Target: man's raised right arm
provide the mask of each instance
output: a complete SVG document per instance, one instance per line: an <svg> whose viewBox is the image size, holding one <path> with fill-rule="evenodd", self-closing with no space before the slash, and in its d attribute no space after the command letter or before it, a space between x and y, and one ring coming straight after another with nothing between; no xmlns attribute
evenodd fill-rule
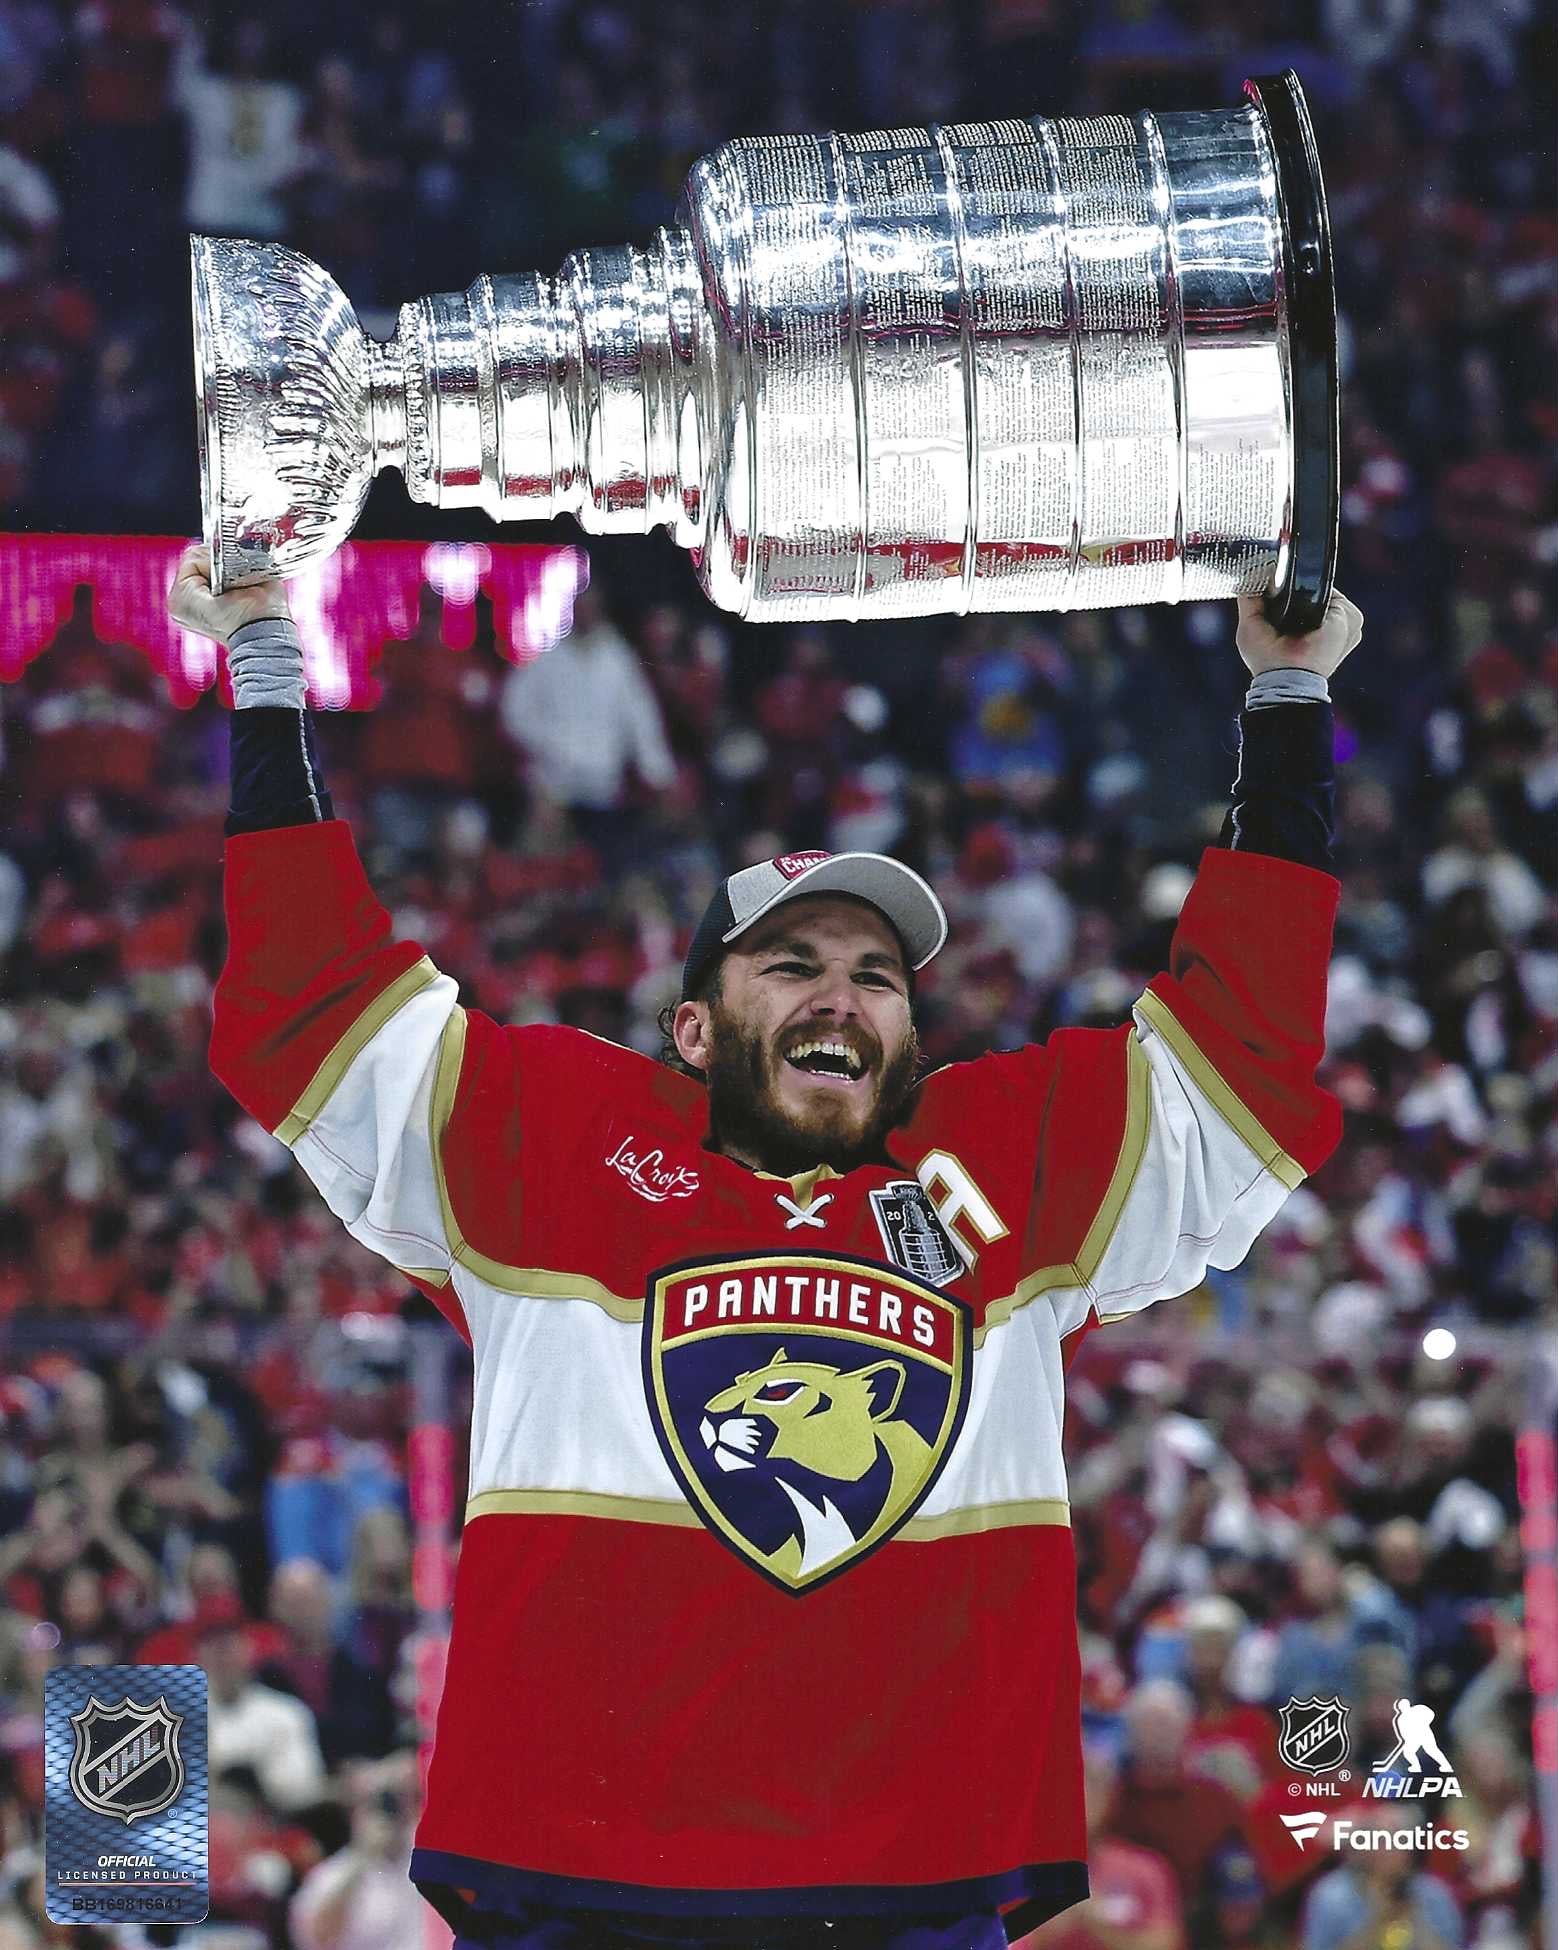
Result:
<svg viewBox="0 0 1558 1950"><path fill-rule="evenodd" d="M463 1332L464 1322L449 1285L457 1233L450 1216L440 1159L441 1137L459 1082L465 1025L455 981L438 970L415 943L393 941L391 920L367 880L347 825L333 813L306 704L301 649L279 581L212 595L207 550L192 547L182 558L168 603L175 621L226 644L234 695L231 729L232 793L224 852L224 902L229 947L213 1000L212 1071L251 1115L288 1146L349 1232L425 1288Z"/></svg>

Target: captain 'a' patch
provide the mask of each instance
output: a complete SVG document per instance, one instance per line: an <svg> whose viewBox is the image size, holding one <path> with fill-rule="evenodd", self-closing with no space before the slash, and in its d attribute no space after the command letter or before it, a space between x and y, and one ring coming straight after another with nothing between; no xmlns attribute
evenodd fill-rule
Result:
<svg viewBox="0 0 1558 1950"><path fill-rule="evenodd" d="M836 1256L766 1255L734 1261L688 1261L652 1275L645 1314L643 1352L647 1399L658 1439L688 1499L712 1532L766 1577L792 1593L806 1591L848 1570L913 1516L944 1466L962 1426L970 1382L970 1313L964 1304L911 1277L871 1262Z"/></svg>

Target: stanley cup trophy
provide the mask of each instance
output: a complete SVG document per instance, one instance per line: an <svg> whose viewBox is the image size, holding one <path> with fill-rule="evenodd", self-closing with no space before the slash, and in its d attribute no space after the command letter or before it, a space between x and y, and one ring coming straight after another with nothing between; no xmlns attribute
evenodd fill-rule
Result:
<svg viewBox="0 0 1558 1950"><path fill-rule="evenodd" d="M692 167L679 222L650 246L577 250L557 274L481 275L467 290L406 303L390 342L366 338L338 286L305 256L272 244L202 237L191 240L204 525L217 590L316 563L349 536L377 470L398 467L414 500L514 520L570 513L593 534L671 529L716 605L753 621L1115 606L1265 593L1277 628L1300 632L1317 624L1331 589L1338 526L1335 301L1325 204L1310 120L1296 75L1248 81L1240 107L1203 112L1003 121L830 137L733 140Z"/></svg>

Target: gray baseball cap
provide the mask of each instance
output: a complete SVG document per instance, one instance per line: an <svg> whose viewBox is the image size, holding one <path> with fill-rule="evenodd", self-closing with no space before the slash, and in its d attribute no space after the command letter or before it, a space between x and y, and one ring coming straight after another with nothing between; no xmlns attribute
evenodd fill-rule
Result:
<svg viewBox="0 0 1558 1950"><path fill-rule="evenodd" d="M697 927L684 967L682 996L691 997L722 952L758 921L786 901L827 892L853 896L875 907L896 930L913 972L924 968L945 943L949 925L940 901L923 878L901 862L876 853L800 851L761 862L730 875L721 885Z"/></svg>

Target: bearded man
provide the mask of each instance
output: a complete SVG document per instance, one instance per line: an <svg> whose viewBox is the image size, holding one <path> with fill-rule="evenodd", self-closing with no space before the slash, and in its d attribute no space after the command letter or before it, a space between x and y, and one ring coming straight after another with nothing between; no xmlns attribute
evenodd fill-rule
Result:
<svg viewBox="0 0 1558 1950"><path fill-rule="evenodd" d="M880 855L794 853L731 873L694 934L665 1065L563 1027L506 1027L458 1003L456 982L393 933L321 778L295 632L276 583L213 596L199 549L184 559L170 599L175 620L226 642L234 688L232 801L225 856L228 958L216 992L211 1065L242 1105L287 1145L352 1235L394 1263L471 1345L475 1369L469 1488L444 1692L411 1875L467 1946L827 1945L854 1950L988 1950L1087 1896L1074 1569L1061 1447L1064 1369L1084 1334L1237 1264L1288 1193L1335 1145L1339 1111L1315 1083L1337 883L1330 874L1331 728L1326 679L1358 640L1362 618L1339 596L1312 637L1283 640L1244 602L1237 643L1251 674L1232 811L1183 908L1170 960L1118 1030L1061 1030L1046 1043L917 1075L913 985L947 936L941 904L916 873Z"/></svg>

